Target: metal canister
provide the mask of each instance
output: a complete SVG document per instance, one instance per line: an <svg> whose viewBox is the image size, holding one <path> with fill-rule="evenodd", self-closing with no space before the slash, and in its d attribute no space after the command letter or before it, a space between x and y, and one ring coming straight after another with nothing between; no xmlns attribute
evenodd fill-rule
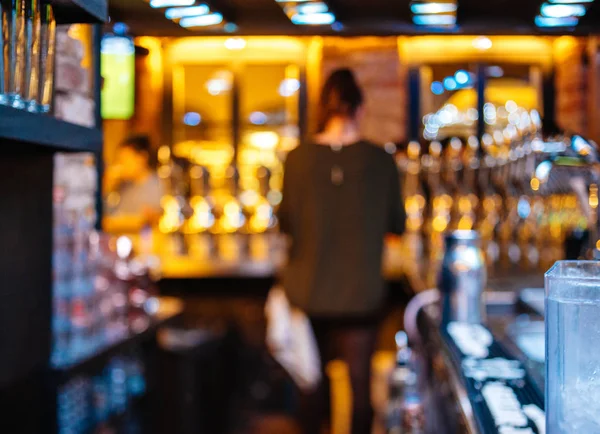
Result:
<svg viewBox="0 0 600 434"><path fill-rule="evenodd" d="M479 324L485 320L485 312L482 299L482 295L487 279L484 256L480 246L479 234L475 231L458 230L446 235L445 243L446 247L440 272L438 286L442 296L442 319L444 323L455 321Z"/></svg>

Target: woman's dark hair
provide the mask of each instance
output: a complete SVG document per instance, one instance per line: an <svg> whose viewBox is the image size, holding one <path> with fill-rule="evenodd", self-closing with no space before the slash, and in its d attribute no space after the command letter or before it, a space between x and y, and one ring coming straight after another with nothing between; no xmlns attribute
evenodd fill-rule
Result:
<svg viewBox="0 0 600 434"><path fill-rule="evenodd" d="M323 87L319 104L318 121L318 131L322 132L325 128L327 124L335 116L354 117L359 108L363 103L363 93L357 83L353 73L350 69L342 68L334 71L327 79Z"/></svg>
<svg viewBox="0 0 600 434"><path fill-rule="evenodd" d="M151 169L156 168L157 161L156 154L151 143L149 136L142 134L137 135L132 135L128 137L121 143L121 147L127 147L133 150L138 153L141 153L146 155L148 159L148 164Z"/></svg>

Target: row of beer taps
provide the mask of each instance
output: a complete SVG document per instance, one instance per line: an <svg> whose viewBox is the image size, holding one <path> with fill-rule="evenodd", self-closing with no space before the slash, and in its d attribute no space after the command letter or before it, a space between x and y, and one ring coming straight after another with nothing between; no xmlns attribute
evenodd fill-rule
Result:
<svg viewBox="0 0 600 434"><path fill-rule="evenodd" d="M590 256L595 250L598 237L598 198L597 181L598 153L595 143L577 135L543 136L541 121L538 114L533 112L528 123L486 133L480 140L476 137L449 137L439 141L410 142L405 152L399 154L397 159L401 174L407 218L407 227L414 255L436 264L443 251L443 236L448 230L479 230L487 264L493 269L496 265L532 269L547 269L554 261L565 258L569 253L565 251L565 243L573 238L587 241L579 256Z"/></svg>

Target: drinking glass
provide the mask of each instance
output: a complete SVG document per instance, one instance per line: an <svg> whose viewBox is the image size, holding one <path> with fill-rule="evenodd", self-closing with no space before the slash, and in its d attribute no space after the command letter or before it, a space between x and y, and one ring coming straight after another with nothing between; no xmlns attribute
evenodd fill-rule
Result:
<svg viewBox="0 0 600 434"><path fill-rule="evenodd" d="M18 0L0 0L2 28L2 74L0 78L0 104L12 105L15 95L15 78L16 56L16 39L17 32L16 21L18 6Z"/></svg>
<svg viewBox="0 0 600 434"><path fill-rule="evenodd" d="M549 434L600 433L600 262L592 261L559 261L545 275L546 302L546 426Z"/></svg>
<svg viewBox="0 0 600 434"><path fill-rule="evenodd" d="M27 0L26 7L26 28L25 66L24 100L27 110L35 113L38 109L39 81L40 71L40 35L41 29L40 0Z"/></svg>
<svg viewBox="0 0 600 434"><path fill-rule="evenodd" d="M25 84L27 41L27 0L16 0L12 2L12 17L13 21L10 31L10 43L12 46L11 51L12 57L10 62L11 74L9 97L11 105L16 108L25 108L25 104L23 98Z"/></svg>
<svg viewBox="0 0 600 434"><path fill-rule="evenodd" d="M51 109L53 94L54 81L55 61L56 29L56 22L52 5L46 0L41 3L40 16L40 54L38 88L38 111L42 113L48 113Z"/></svg>

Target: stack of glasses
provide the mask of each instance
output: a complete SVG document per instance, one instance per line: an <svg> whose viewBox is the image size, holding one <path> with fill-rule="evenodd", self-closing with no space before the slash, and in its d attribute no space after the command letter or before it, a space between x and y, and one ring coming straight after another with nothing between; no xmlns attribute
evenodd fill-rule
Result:
<svg viewBox="0 0 600 434"><path fill-rule="evenodd" d="M55 57L56 24L53 8L49 0L0 0L0 15L2 30L0 41L0 72L0 104L6 105L36 113L47 113L51 111L53 89Z"/></svg>
<svg viewBox="0 0 600 434"><path fill-rule="evenodd" d="M143 396L146 390L145 368L140 355L136 351L130 354L114 357L101 372L93 376L79 376L70 380L59 389L57 400L57 422L59 434L74 434L96 432L125 432L133 434L141 431L135 412L131 409L133 401ZM124 418L121 422L113 416L131 413L132 418ZM123 424L127 426L114 426Z"/></svg>

